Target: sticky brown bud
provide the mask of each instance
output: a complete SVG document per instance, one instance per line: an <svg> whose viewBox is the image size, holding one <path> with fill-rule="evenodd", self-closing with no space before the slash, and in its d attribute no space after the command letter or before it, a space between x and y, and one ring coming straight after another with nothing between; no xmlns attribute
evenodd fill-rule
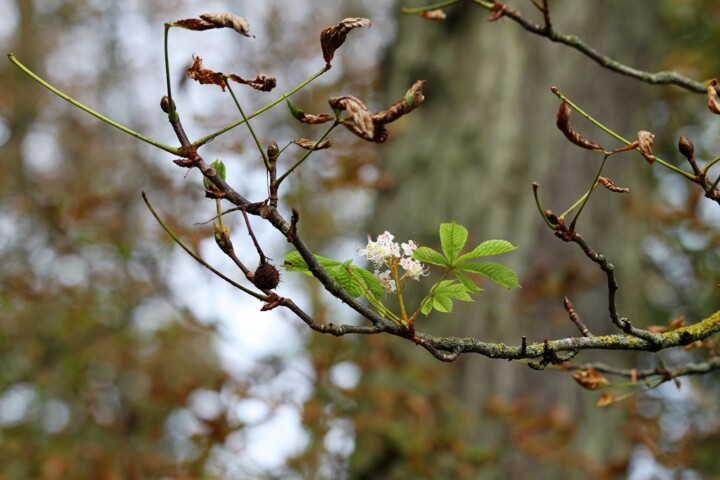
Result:
<svg viewBox="0 0 720 480"><path fill-rule="evenodd" d="M689 137L681 136L678 143L678 148L680 152L685 158L689 160L694 157L694 146Z"/></svg>
<svg viewBox="0 0 720 480"><path fill-rule="evenodd" d="M170 113L170 101L168 97L169 96L163 96L160 103L161 108L164 113ZM173 100L172 105L172 110L176 110L175 104Z"/></svg>
<svg viewBox="0 0 720 480"><path fill-rule="evenodd" d="M256 287L264 291L272 290L278 286L280 279L279 271L270 263L262 263L254 273L253 282Z"/></svg>
<svg viewBox="0 0 720 480"><path fill-rule="evenodd" d="M273 142L269 144L266 151L268 158L270 162L275 162L277 159L280 153L278 145L274 140Z"/></svg>

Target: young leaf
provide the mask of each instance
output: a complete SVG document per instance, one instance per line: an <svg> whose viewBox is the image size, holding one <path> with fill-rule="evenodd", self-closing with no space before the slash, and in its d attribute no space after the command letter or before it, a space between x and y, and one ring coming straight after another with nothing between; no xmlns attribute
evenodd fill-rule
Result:
<svg viewBox="0 0 720 480"><path fill-rule="evenodd" d="M368 292L377 299L383 298L384 291L378 279L370 272L362 268L356 266L352 266L350 261L343 263L339 261L315 255L315 257L321 265L338 284L351 295L355 298L361 296ZM306 263L298 251L288 253L282 266L289 272L294 271L304 273L309 276L313 276Z"/></svg>
<svg viewBox="0 0 720 480"><path fill-rule="evenodd" d="M466 228L453 222L449 223L441 224L440 229L440 237L442 249L448 260L448 264L454 265L458 255L462 250L467 240L468 232Z"/></svg>
<svg viewBox="0 0 720 480"><path fill-rule="evenodd" d="M226 168L224 164L221 160L217 159L210 164L216 171L218 175L221 179L226 180ZM213 183L207 177L203 177L203 185L206 190L217 191L217 190Z"/></svg>
<svg viewBox="0 0 720 480"><path fill-rule="evenodd" d="M471 293L476 295L480 293L483 289L477 286L474 281L459 271L454 269L454 273L462 285Z"/></svg>
<svg viewBox="0 0 720 480"><path fill-rule="evenodd" d="M287 255L282 266L288 271L290 272L294 271L304 273L312 277L312 275L305 261L298 251L293 251ZM317 255L314 255L323 268L328 269L342 264L342 262Z"/></svg>
<svg viewBox="0 0 720 480"><path fill-rule="evenodd" d="M490 262L484 262L480 263L462 263L457 265L458 268L464 271L480 274L501 285L509 289L514 288L521 288L516 275L511 269L501 264Z"/></svg>
<svg viewBox="0 0 720 480"><path fill-rule="evenodd" d="M461 256L458 260L458 262L465 262L479 257L495 255L512 251L518 248L505 240L488 240L483 242L470 252Z"/></svg>
<svg viewBox="0 0 720 480"><path fill-rule="evenodd" d="M427 316L432 309L445 313L452 312L453 307L452 302L453 299L464 301L472 301L467 289L464 285L457 283L453 280L443 280L433 287L429 296L424 299L421 305L421 313Z"/></svg>
<svg viewBox="0 0 720 480"><path fill-rule="evenodd" d="M356 280L350 272L350 265L352 261L349 260L343 264L337 265L327 269L328 274L341 286L341 288L347 292L354 298L361 297L364 293L363 286Z"/></svg>
<svg viewBox="0 0 720 480"><path fill-rule="evenodd" d="M371 293L374 298L379 300L384 296L385 292L379 280L374 274L367 270L356 266L352 266L351 269L354 275L360 278L367 290Z"/></svg>
<svg viewBox="0 0 720 480"><path fill-rule="evenodd" d="M418 247L413 253L413 258L421 262L428 263L435 265L443 266L447 266L448 262L443 255L431 248L427 247Z"/></svg>

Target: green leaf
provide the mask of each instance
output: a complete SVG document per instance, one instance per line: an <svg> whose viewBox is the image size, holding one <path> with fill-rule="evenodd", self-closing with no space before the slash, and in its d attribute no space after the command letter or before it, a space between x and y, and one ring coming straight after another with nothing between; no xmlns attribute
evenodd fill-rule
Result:
<svg viewBox="0 0 720 480"><path fill-rule="evenodd" d="M282 266L289 272L294 271L300 272L312 276L312 275L305 261L298 251L293 251L287 255ZM342 264L343 263L336 260L326 258L318 255L314 255L316 259L321 265L323 268L328 269Z"/></svg>
<svg viewBox="0 0 720 480"><path fill-rule="evenodd" d="M448 265L454 265L458 255L462 250L467 240L468 232L466 228L454 222L450 223L441 224L440 229L440 238L443 251L448 260Z"/></svg>
<svg viewBox="0 0 720 480"><path fill-rule="evenodd" d="M476 295L480 293L483 289L477 286L474 281L459 271L454 269L454 274L463 286L471 293Z"/></svg>
<svg viewBox="0 0 720 480"><path fill-rule="evenodd" d="M384 296L385 292L379 280L374 274L367 270L356 266L351 267L353 273L359 277L364 284L367 289L372 295L376 299L380 299Z"/></svg>
<svg viewBox="0 0 720 480"><path fill-rule="evenodd" d="M452 301L449 297L445 296L435 296L432 300L432 307L437 310L444 313L448 313L452 312L453 306Z"/></svg>
<svg viewBox="0 0 720 480"><path fill-rule="evenodd" d="M218 159L214 160L211 165L215 170L222 180L226 180L226 168L224 162Z"/></svg>
<svg viewBox="0 0 720 480"><path fill-rule="evenodd" d="M291 113L294 118L298 120L302 120L303 119L305 115L304 110L298 107L294 104L288 99L286 101Z"/></svg>
<svg viewBox="0 0 720 480"><path fill-rule="evenodd" d="M495 255L512 251L518 248L505 240L488 240L483 242L470 252L462 256L457 260L460 262L468 261L479 257L486 256Z"/></svg>
<svg viewBox="0 0 720 480"><path fill-rule="evenodd" d="M430 297L428 297L422 302L420 312L427 317L432 310L433 308L433 305Z"/></svg>
<svg viewBox="0 0 720 480"><path fill-rule="evenodd" d="M226 168L224 164L221 160L217 159L210 164L216 171L218 175L221 179L226 180ZM217 191L217 189L212 182L212 181L205 177L203 177L203 185L206 190Z"/></svg>
<svg viewBox="0 0 720 480"><path fill-rule="evenodd" d="M480 274L499 284L508 288L521 288L516 275L510 268L500 264L491 262L483 262L481 263L462 263L457 265L458 268L464 271Z"/></svg>
<svg viewBox="0 0 720 480"><path fill-rule="evenodd" d="M357 281L350 272L350 268L349 264L352 261L349 261L344 264L334 266L327 269L328 274L339 284L341 288L354 298L361 297L364 293L363 285Z"/></svg>
<svg viewBox="0 0 720 480"><path fill-rule="evenodd" d="M337 283L354 298L365 295L369 291L371 295L377 299L383 298L384 293L384 289L374 274L360 267L351 265L352 259L343 263L339 261L316 255L314 256L320 264ZM293 251L287 255L282 266L289 272L300 272L312 277L312 275L306 263L298 251Z"/></svg>
<svg viewBox="0 0 720 480"><path fill-rule="evenodd" d="M447 261L445 257L440 253L431 248L427 247L418 247L413 253L413 257L414 259L424 263L429 263L435 265L443 266L447 266Z"/></svg>

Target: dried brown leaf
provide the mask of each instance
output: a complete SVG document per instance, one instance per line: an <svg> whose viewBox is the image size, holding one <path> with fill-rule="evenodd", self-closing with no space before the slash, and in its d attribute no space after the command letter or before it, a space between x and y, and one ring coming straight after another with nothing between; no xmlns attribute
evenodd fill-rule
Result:
<svg viewBox="0 0 720 480"><path fill-rule="evenodd" d="M436 10L424 11L419 13L418 15L426 19L435 20L444 20L448 17L442 9L434 9Z"/></svg>
<svg viewBox="0 0 720 480"><path fill-rule="evenodd" d="M720 102L718 99L718 94L716 88L718 84L718 78L713 78L709 83L707 89L708 108L712 112L716 114L720 114Z"/></svg>
<svg viewBox="0 0 720 480"><path fill-rule="evenodd" d="M309 150L320 150L330 148L332 145L329 139L325 139L319 143L309 139L304 138L300 138L292 141L292 142L304 149Z"/></svg>
<svg viewBox="0 0 720 480"><path fill-rule="evenodd" d="M569 104L564 99L560 105L557 115L556 124L559 129L571 143L586 149L604 151L604 148L595 143L586 139L571 128L569 122L571 111Z"/></svg>
<svg viewBox="0 0 720 480"><path fill-rule="evenodd" d="M654 134L648 131L641 130L637 132L638 146L640 152L649 164L653 165L655 158L652 148L653 144Z"/></svg>
<svg viewBox="0 0 720 480"><path fill-rule="evenodd" d="M422 104L425 98L422 90L426 80L417 80L406 93L404 98L391 106L388 110L375 113L372 117L372 121L377 125L387 124L394 121L404 115L410 112Z"/></svg>
<svg viewBox="0 0 720 480"><path fill-rule="evenodd" d="M611 394L607 393L602 393L604 394L601 394L597 402L596 403L596 407L606 407L614 403L614 398Z"/></svg>
<svg viewBox="0 0 720 480"><path fill-rule="evenodd" d="M268 76L264 74L258 74L255 78L250 80L244 79L238 75L234 74L229 74L228 78L238 83L248 85L253 88L260 91L267 92L271 91L277 84L276 77Z"/></svg>
<svg viewBox="0 0 720 480"><path fill-rule="evenodd" d="M226 82L224 73L219 72L215 72L211 70L203 68L202 59L193 55L193 65L187 69L187 73L188 77L202 84L211 84L220 86L224 92Z"/></svg>
<svg viewBox="0 0 720 480"><path fill-rule="evenodd" d="M620 193L629 193L629 188L620 187L615 184L612 180L606 177L599 176L597 181L602 185L609 190L613 192Z"/></svg>
<svg viewBox="0 0 720 480"><path fill-rule="evenodd" d="M249 24L245 18L231 13L208 13L200 15L201 19L213 25L213 28L231 28L242 35L248 37L252 37L249 32Z"/></svg>
<svg viewBox="0 0 720 480"><path fill-rule="evenodd" d="M210 29L219 28L213 24L204 20L195 18L189 19L183 19L168 23L168 25L174 26L190 30L197 31L201 31Z"/></svg>
<svg viewBox="0 0 720 480"><path fill-rule="evenodd" d="M308 114L303 112L299 119L301 123L309 124L313 125L325 123L334 120L334 116L327 114Z"/></svg>
<svg viewBox="0 0 720 480"><path fill-rule="evenodd" d="M364 18L346 18L335 24L324 28L321 33L321 45L323 53L323 57L329 67L330 63L334 56L335 51L344 43L347 35L352 29L360 27L365 28L370 28L371 24L371 20Z"/></svg>
<svg viewBox="0 0 720 480"><path fill-rule="evenodd" d="M609 381L601 374L594 369L590 368L591 369L585 369L575 370L572 374L573 379L583 387L589 390L595 390L609 385Z"/></svg>
<svg viewBox="0 0 720 480"><path fill-rule="evenodd" d="M342 123L345 127L363 139L370 141L375 141L375 127L372 116L367 107L358 99L352 96L343 96L341 97L333 97L329 99L330 106L335 110L346 111L348 115Z"/></svg>

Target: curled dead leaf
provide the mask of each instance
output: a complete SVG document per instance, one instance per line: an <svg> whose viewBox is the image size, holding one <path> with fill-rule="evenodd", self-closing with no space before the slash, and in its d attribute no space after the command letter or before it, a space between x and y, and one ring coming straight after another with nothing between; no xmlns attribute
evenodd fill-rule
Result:
<svg viewBox="0 0 720 480"><path fill-rule="evenodd" d="M319 143L309 139L303 138L298 138L291 142L307 150L320 150L330 148L332 145L330 139L325 139Z"/></svg>
<svg viewBox="0 0 720 480"><path fill-rule="evenodd" d="M433 20L444 20L448 17L442 9L434 9L436 10L424 11L419 13L418 15L426 19Z"/></svg>
<svg viewBox="0 0 720 480"><path fill-rule="evenodd" d="M231 74L226 77L238 83L247 85L259 91L268 92L275 88L277 84L276 78L274 77L263 74L257 74L255 78L250 80L245 79L235 74Z"/></svg>
<svg viewBox="0 0 720 480"><path fill-rule="evenodd" d="M397 102L385 111L378 112L372 115L372 120L374 124L379 125L386 124L394 121L404 115L410 112L422 104L425 98L423 94L423 87L426 82L425 80L417 80L406 93L403 99Z"/></svg>
<svg viewBox="0 0 720 480"><path fill-rule="evenodd" d="M609 385L609 381L601 374L594 369L590 368L591 369L583 369L575 370L572 374L573 379L583 387L589 390L595 390Z"/></svg>
<svg viewBox="0 0 720 480"><path fill-rule="evenodd" d="M351 96L344 96L340 97L333 97L329 99L330 106L335 110L346 111L348 115L343 119L342 124L348 129L363 139L370 141L375 141L375 127L372 116L365 104L355 97Z"/></svg>
<svg viewBox="0 0 720 480"><path fill-rule="evenodd" d="M249 24L245 18L231 13L208 13L200 15L201 19L213 25L213 28L231 28L242 35L248 37L252 37L249 32Z"/></svg>
<svg viewBox="0 0 720 480"><path fill-rule="evenodd" d="M571 114L571 109L568 103L564 100L562 100L556 118L556 124L558 128L566 137L571 143L586 149L604 151L604 148L593 142L588 140L573 130L570 126L569 121Z"/></svg>
<svg viewBox="0 0 720 480"><path fill-rule="evenodd" d="M220 86L224 92L225 89L226 81L224 73L219 72L215 72L211 70L203 68L202 58L193 55L193 64L186 72L189 78L199 82L201 84L211 84Z"/></svg>
<svg viewBox="0 0 720 480"><path fill-rule="evenodd" d="M614 398L611 394L607 393L602 393L596 403L596 407L600 407L600 408L609 406L610 405L614 402Z"/></svg>
<svg viewBox="0 0 720 480"><path fill-rule="evenodd" d="M352 29L360 27L365 28L370 28L371 24L370 20L366 18L346 18L335 24L324 28L321 33L321 45L323 53L323 57L329 69L330 63L334 56L335 51L344 43L347 35Z"/></svg>
<svg viewBox="0 0 720 480"><path fill-rule="evenodd" d="M649 164L653 164L655 160L655 157L652 150L653 142L655 135L648 131L641 130L637 132L638 148L643 156Z"/></svg>
<svg viewBox="0 0 720 480"><path fill-rule="evenodd" d="M716 88L718 84L718 78L713 78L709 83L707 89L707 95L708 107L710 111L716 114L720 114L720 102L718 99L718 94Z"/></svg>
<svg viewBox="0 0 720 480"><path fill-rule="evenodd" d="M606 177L600 176L597 181L602 185L609 190L613 192L620 193L629 193L629 188L620 187L615 184L612 180Z"/></svg>

